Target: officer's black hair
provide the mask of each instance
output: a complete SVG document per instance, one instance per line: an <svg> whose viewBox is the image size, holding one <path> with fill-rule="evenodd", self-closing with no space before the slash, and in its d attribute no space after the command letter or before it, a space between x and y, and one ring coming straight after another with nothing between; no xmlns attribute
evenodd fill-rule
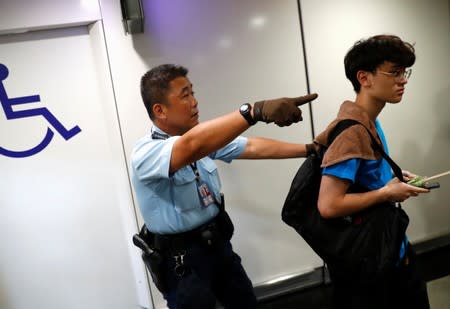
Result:
<svg viewBox="0 0 450 309"><path fill-rule="evenodd" d="M150 119L154 119L152 108L155 103L163 104L167 103L167 92L169 88L169 83L177 77L186 77L189 71L184 67L171 64L164 64L153 68L144 74L141 79L140 86L141 96Z"/></svg>

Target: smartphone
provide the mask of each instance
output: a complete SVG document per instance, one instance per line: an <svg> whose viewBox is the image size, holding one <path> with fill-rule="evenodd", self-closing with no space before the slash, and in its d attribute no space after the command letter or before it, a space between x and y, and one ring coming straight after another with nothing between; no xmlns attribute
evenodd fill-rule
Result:
<svg viewBox="0 0 450 309"><path fill-rule="evenodd" d="M423 188L430 189L430 190L433 189L438 188L440 187L440 183L438 182L433 182L431 183L425 183L423 186Z"/></svg>

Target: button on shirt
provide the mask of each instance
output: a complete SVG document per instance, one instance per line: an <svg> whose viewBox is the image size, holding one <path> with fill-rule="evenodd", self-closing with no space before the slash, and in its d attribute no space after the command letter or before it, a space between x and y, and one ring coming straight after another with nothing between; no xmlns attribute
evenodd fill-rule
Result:
<svg viewBox="0 0 450 309"><path fill-rule="evenodd" d="M215 217L220 212L215 203L205 207L200 200L197 187L198 183L192 166L188 165L178 170L174 174L169 174L170 159L174 143L181 136L169 136L154 125L150 133L138 141L133 150L131 158L132 176L132 181L141 213L148 229L152 232L160 234L174 234L191 230L205 223ZM196 165L201 181L205 182L213 195L216 201L220 201L221 184L216 165L213 160L220 160L229 163L243 152L247 143L247 138L240 136L226 146L197 161ZM158 138L152 138L152 131L157 133Z"/></svg>

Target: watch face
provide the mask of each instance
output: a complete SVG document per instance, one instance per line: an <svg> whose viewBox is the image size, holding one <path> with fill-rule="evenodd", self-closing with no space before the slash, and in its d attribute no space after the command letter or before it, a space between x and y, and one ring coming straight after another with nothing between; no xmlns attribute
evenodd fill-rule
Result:
<svg viewBox="0 0 450 309"><path fill-rule="evenodd" d="M245 112L249 110L249 105L245 104L241 106L240 109L241 112Z"/></svg>
<svg viewBox="0 0 450 309"><path fill-rule="evenodd" d="M252 108L250 104L248 103L244 103L246 104L241 105L239 109L239 110L241 114L246 120L250 126L254 125L256 122L253 118L251 114L251 110Z"/></svg>

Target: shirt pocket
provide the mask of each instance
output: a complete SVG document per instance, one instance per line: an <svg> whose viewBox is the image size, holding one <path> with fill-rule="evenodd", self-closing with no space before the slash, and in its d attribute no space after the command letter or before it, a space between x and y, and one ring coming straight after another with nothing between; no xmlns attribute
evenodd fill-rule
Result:
<svg viewBox="0 0 450 309"><path fill-rule="evenodd" d="M215 194L216 198L220 196L221 184L221 183L216 164L211 160L205 160L201 163L203 163L204 168L206 171L206 176L208 179L206 180L211 186L210 190Z"/></svg>
<svg viewBox="0 0 450 309"><path fill-rule="evenodd" d="M175 208L179 211L184 211L193 209L201 207L197 190L196 176L191 168L188 166L181 169L174 174L173 179L173 190L174 204Z"/></svg>

